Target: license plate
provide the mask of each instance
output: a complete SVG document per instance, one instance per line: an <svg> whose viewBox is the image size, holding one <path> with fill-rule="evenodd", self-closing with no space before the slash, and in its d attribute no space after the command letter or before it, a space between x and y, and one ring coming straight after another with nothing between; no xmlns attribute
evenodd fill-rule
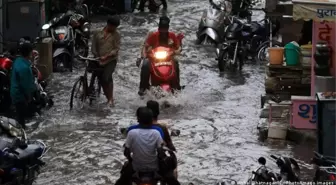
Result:
<svg viewBox="0 0 336 185"><path fill-rule="evenodd" d="M63 34L67 31L64 29L56 29L55 32L57 34Z"/></svg>
<svg viewBox="0 0 336 185"><path fill-rule="evenodd" d="M169 66L173 64L170 62L157 62L159 63L155 63L156 68L158 66Z"/></svg>

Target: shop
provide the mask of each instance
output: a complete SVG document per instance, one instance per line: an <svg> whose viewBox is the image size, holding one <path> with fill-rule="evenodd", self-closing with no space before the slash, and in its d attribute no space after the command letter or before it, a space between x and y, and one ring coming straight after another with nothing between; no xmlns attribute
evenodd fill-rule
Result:
<svg viewBox="0 0 336 185"><path fill-rule="evenodd" d="M324 155L331 156L335 156L335 144L336 121L335 116L336 108L335 80L336 72L336 56L335 47L336 31L335 26L336 8L336 0L293 0L293 19L297 20L301 19L306 21L313 20L312 56L311 59L311 90L310 97L303 97L308 100L302 100L302 97L292 97L292 113L291 126L295 128L306 129L317 129L318 145L318 152Z"/></svg>
<svg viewBox="0 0 336 185"><path fill-rule="evenodd" d="M267 102L268 110L267 114L268 116L268 137L283 139L288 138L288 122L290 122L289 130L297 130L303 133L309 133L317 134L319 149L319 153L325 153L335 156L335 145L335 133L336 129L335 112L336 101L335 96L335 73L336 67L335 38L335 32L336 0L292 0L292 18L296 21L308 21L313 20L312 33L312 43L308 45L300 46L288 42L284 48L274 48L269 50L270 58L270 62L267 66L267 76L265 82L266 93L268 91L274 94L279 94L279 91L288 88L287 91L290 96L290 101L283 101L276 102L275 100ZM284 120L280 122L278 118L283 117ZM282 109L286 111L279 111L275 109ZM277 117L275 113L281 116Z"/></svg>

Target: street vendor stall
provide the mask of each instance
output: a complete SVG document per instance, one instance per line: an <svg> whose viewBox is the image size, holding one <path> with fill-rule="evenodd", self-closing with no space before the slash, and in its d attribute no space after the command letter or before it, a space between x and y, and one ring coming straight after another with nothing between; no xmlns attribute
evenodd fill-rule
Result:
<svg viewBox="0 0 336 185"><path fill-rule="evenodd" d="M293 20L303 20L307 21L309 20L313 20L313 38L312 42L313 48L312 53L315 53L316 49L316 44L321 41L325 41L329 44L331 51L332 49L331 62L330 73L335 77L336 64L335 39L336 39L335 35L336 5L336 0L293 0ZM312 56L311 74L312 78L311 79L311 95L314 96L315 94L315 73L314 69L315 65L315 60Z"/></svg>
<svg viewBox="0 0 336 185"><path fill-rule="evenodd" d="M313 30L311 62L311 96L309 97L292 96L292 115L291 126L295 128L304 129L318 129L318 146L320 154L335 156L335 135L336 127L335 114L331 119L330 115L327 120L322 118L331 112L335 111L336 101L335 97L336 53L335 51L336 47L336 31L335 27L336 15L336 0L293 0L293 20L304 20L306 21L313 20ZM324 105L324 99L328 99L328 106ZM326 92L330 92L332 95L325 96ZM316 92L319 95L315 96ZM318 101L315 100L317 96Z"/></svg>

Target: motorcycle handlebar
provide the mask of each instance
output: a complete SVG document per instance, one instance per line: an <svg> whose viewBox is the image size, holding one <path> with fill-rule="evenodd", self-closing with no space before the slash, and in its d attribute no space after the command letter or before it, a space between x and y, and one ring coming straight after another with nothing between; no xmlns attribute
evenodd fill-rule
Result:
<svg viewBox="0 0 336 185"><path fill-rule="evenodd" d="M273 155L270 155L270 157L276 160L279 158Z"/></svg>

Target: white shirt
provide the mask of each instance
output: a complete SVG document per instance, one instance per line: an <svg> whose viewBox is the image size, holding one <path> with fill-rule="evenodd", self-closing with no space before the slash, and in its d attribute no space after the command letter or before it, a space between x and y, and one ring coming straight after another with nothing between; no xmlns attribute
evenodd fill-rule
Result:
<svg viewBox="0 0 336 185"><path fill-rule="evenodd" d="M132 163L134 171L149 172L158 171L159 169L157 153L157 148L158 148L163 144L163 140L161 137L160 132L154 129L148 129L136 128L138 129L133 129L128 132L125 145L128 149L129 148L133 155L132 156Z"/></svg>

